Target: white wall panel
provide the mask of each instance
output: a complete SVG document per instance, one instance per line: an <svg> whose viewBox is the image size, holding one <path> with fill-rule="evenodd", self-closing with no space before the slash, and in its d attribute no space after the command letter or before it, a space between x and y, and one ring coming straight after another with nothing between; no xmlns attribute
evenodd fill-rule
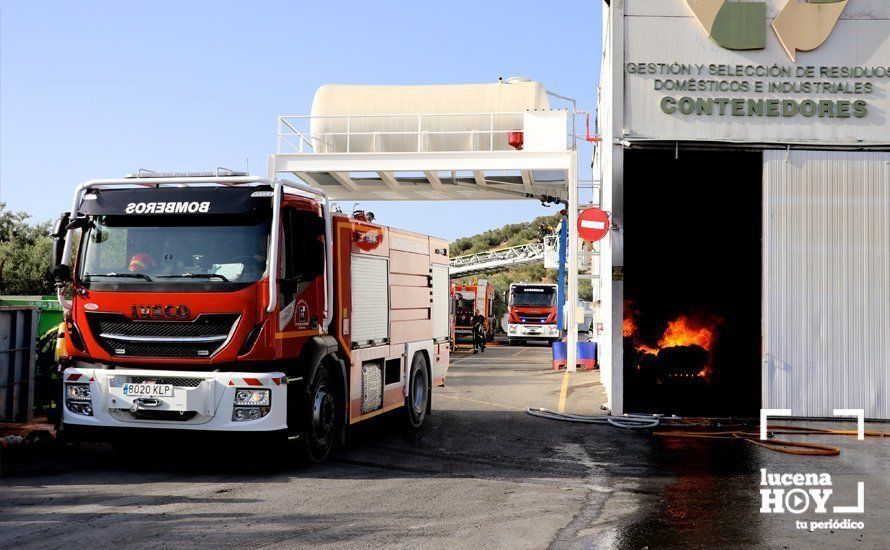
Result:
<svg viewBox="0 0 890 550"><path fill-rule="evenodd" d="M764 208L763 407L791 409L795 415L828 417L834 408L864 408L868 418L890 418L890 228L890 153L803 151L768 151L765 155L764 182Z"/></svg>

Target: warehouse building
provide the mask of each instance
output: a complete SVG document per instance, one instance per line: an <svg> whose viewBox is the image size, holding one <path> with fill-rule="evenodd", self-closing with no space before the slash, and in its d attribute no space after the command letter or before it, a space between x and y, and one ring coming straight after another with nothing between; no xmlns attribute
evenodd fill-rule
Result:
<svg viewBox="0 0 890 550"><path fill-rule="evenodd" d="M603 208L612 214L613 230L601 251L603 330L599 336L603 374L613 413L634 412L756 416L760 408L790 409L795 416L831 417L834 409L864 409L867 418L890 418L890 97L890 2L879 0L778 0L727 2L723 0L605 0L603 8L603 59L597 118L602 143L594 157L594 170L603 180Z"/></svg>

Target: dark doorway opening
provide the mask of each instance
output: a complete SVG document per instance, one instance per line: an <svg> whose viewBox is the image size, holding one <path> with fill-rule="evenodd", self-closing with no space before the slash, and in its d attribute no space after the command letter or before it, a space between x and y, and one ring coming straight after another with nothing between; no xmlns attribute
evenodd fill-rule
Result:
<svg viewBox="0 0 890 550"><path fill-rule="evenodd" d="M757 417L760 404L762 233L762 153L756 152L720 151L680 151L678 156L673 147L668 150L629 150L625 152L624 207L624 393L625 411L689 415Z"/></svg>

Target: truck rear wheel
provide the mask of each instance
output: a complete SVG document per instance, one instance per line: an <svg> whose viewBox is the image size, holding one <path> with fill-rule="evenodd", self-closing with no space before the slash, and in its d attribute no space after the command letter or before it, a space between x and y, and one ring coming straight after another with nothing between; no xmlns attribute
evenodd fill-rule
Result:
<svg viewBox="0 0 890 550"><path fill-rule="evenodd" d="M409 390L406 399L407 418L409 425L413 428L419 428L424 422L429 402L430 395L429 372L426 359L424 353L416 353L413 358L409 372Z"/></svg>
<svg viewBox="0 0 890 550"><path fill-rule="evenodd" d="M305 457L308 461L316 463L325 460L330 454L336 439L342 407L339 391L333 378L327 368L318 368L311 383L304 408L303 450Z"/></svg>

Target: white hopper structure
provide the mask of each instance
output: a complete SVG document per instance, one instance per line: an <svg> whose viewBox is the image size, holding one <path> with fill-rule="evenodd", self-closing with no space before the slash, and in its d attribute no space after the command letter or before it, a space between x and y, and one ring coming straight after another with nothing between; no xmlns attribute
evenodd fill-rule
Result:
<svg viewBox="0 0 890 550"><path fill-rule="evenodd" d="M522 131L524 111L549 110L550 106L545 88L540 82L519 81L511 83L408 86L372 86L324 85L315 93L311 114L310 131L313 148L316 152L388 152L512 150L506 137L509 132ZM426 114L418 126L417 113Z"/></svg>
<svg viewBox="0 0 890 550"><path fill-rule="evenodd" d="M578 113L549 108L548 93L541 83L519 78L493 84L421 86L324 86L317 91L310 115L279 116L277 153L269 157L269 178L290 174L325 193L331 200L477 200L534 199L564 202L568 205L570 240L577 240L577 155L574 116ZM577 256L569 253L567 302L577 303ZM574 366L577 332L574 328L568 334L569 366ZM575 326L575 308L569 308L568 328Z"/></svg>

